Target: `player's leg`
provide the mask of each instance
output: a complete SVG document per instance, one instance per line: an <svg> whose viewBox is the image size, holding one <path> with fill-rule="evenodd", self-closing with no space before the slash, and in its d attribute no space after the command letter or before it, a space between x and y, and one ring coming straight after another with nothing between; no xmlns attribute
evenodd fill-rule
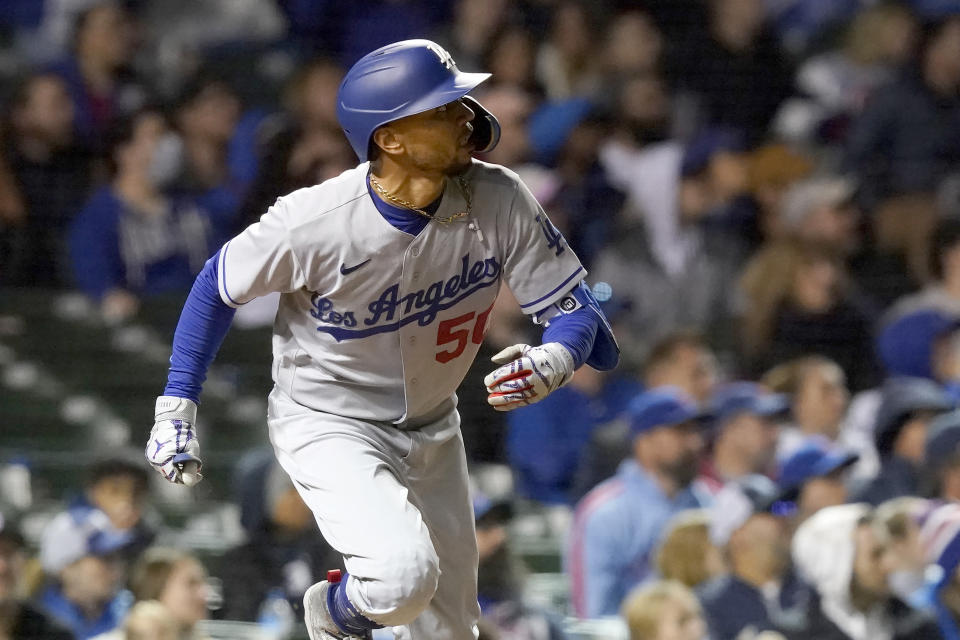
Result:
<svg viewBox="0 0 960 640"><path fill-rule="evenodd" d="M471 640L476 637L475 631L480 612L477 600L477 549L472 506L468 492L467 464L457 413L453 412L448 418L422 429L415 435L416 443L407 460L407 483L410 489L410 500L420 509L431 535L438 554L441 573L437 590L427 609L414 621L401 630L395 630L398 638L407 639Z"/></svg>
<svg viewBox="0 0 960 640"><path fill-rule="evenodd" d="M408 499L408 490L403 481L404 459L410 452L412 441L410 434L391 428L312 411L292 402L283 394L274 390L270 398L270 435L279 461L312 511L327 542L343 555L350 578L343 587L350 604L367 619L388 626L404 625L415 619L434 597L439 576L439 560L426 525L418 509Z"/></svg>

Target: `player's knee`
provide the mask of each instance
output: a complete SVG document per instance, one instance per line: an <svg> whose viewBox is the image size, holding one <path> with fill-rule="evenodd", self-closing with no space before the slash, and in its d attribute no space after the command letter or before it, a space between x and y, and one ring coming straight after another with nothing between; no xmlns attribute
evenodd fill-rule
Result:
<svg viewBox="0 0 960 640"><path fill-rule="evenodd" d="M438 556L429 540L426 544L417 544L395 552L389 559L384 580L389 601L384 603L387 614L378 618L389 620L390 624L395 626L411 622L428 606L436 591L440 573Z"/></svg>

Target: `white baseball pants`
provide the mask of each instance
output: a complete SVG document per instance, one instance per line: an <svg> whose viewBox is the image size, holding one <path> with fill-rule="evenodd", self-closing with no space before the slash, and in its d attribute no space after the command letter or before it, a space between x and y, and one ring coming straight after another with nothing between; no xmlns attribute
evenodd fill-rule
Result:
<svg viewBox="0 0 960 640"><path fill-rule="evenodd" d="M476 583L478 559L472 507L468 493L467 464L456 409L433 422L407 431L389 423L363 421L315 411L294 402L276 386L269 397L268 421L270 438L280 463L311 510L326 541L343 555L350 578L346 586L349 599L367 618L393 628L395 638L405 640L476 640L479 612Z"/></svg>

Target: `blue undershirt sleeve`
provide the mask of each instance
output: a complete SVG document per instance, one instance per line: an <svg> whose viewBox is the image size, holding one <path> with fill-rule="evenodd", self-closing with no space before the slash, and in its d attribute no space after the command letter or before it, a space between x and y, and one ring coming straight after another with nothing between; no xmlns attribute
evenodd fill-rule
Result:
<svg viewBox="0 0 960 640"><path fill-rule="evenodd" d="M583 307L568 314L557 314L543 332L543 342L558 342L568 349L573 357L575 364L575 368L580 368L591 354L599 326L599 319L590 307Z"/></svg>
<svg viewBox="0 0 960 640"><path fill-rule="evenodd" d="M206 373L227 333L236 310L225 304L220 297L218 285L218 264L220 251L208 260L196 279L183 308L174 336L167 384L163 395L187 398L199 404L199 398Z"/></svg>

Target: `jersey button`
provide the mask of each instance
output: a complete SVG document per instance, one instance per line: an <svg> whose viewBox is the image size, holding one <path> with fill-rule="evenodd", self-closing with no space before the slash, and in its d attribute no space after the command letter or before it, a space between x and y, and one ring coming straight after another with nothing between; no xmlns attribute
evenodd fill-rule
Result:
<svg viewBox="0 0 960 640"><path fill-rule="evenodd" d="M416 343L416 338L415 336L411 336L409 339L409 343L412 345Z"/></svg>
<svg viewBox="0 0 960 640"><path fill-rule="evenodd" d="M412 385L416 385L418 381L419 380L415 377L410 379L410 384Z"/></svg>
<svg viewBox="0 0 960 640"><path fill-rule="evenodd" d="M414 257L419 256L420 254L420 250L418 247L414 247L411 252Z"/></svg>
<svg viewBox="0 0 960 640"><path fill-rule="evenodd" d="M414 272L411 279L414 281L415 281L419 280L420 276L420 273L418 272Z"/></svg>

